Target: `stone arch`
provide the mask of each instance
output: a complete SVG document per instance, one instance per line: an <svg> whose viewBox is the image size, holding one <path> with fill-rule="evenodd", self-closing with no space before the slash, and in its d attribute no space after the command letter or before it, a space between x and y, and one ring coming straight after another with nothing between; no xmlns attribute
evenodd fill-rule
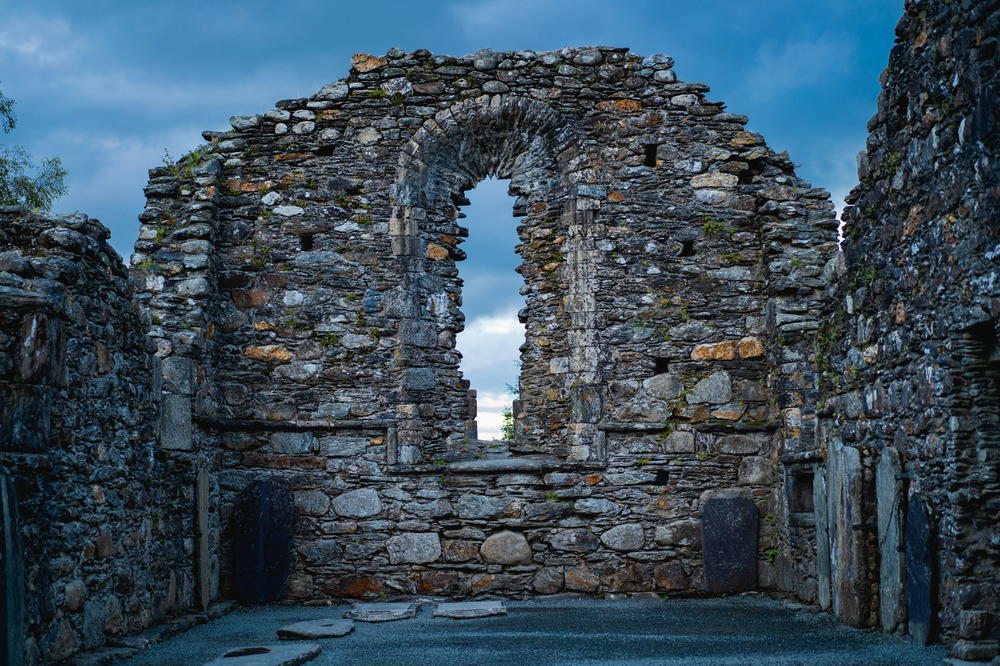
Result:
<svg viewBox="0 0 1000 666"><path fill-rule="evenodd" d="M589 252L593 250L587 230L593 212L577 204L575 184L595 177L580 138L568 120L541 101L514 95L486 95L450 106L425 122L401 150L393 191L390 230L393 252L400 260L405 295L411 302L401 326L400 352L402 409L416 409L425 392L455 387L447 400L453 418L437 421L435 434L420 432L425 427L400 430L400 461L415 461L447 453L447 441L462 437L466 400L454 353L443 363L433 360L454 343L454 334L462 330L461 285L455 263L466 256L458 245L466 231L456 224L465 192L490 175L510 181L510 193L517 197L514 215L526 217L520 228L522 266L527 304L520 316L533 341L551 326L553 316L563 323L548 335L546 347L523 348L515 452L553 452L583 460L600 454L594 445L596 415L591 415L590 424L575 422L573 405L545 399L555 391L584 395L579 387L596 384L599 376L593 318L595 307ZM568 252L531 246L535 233L566 240ZM542 438L560 423L565 429L568 445L553 451ZM569 349L570 357L560 357L552 349ZM430 344L436 332L439 344Z"/></svg>

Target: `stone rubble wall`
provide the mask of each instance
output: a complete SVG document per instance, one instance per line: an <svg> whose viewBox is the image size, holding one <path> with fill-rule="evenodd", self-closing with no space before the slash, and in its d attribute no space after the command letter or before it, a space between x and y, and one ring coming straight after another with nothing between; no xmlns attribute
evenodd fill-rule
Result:
<svg viewBox="0 0 1000 666"><path fill-rule="evenodd" d="M830 508L820 554L821 598L851 625L881 624L888 630L905 630L905 600L898 552L885 544L896 544L908 497L920 496L926 505L936 546L940 630L961 657L989 658L997 648L981 641L998 638L1000 601L1000 482L1000 362L998 358L1000 211L1000 130L997 74L1000 9L996 2L910 0L896 31L897 39L884 74L866 151L859 156L859 180L844 214L846 239L828 318L816 341L823 404L818 443L826 452L824 487L816 499Z"/></svg>
<svg viewBox="0 0 1000 666"><path fill-rule="evenodd" d="M171 456L157 447L160 384L159 366L147 349L148 324L133 298L132 280L121 260L107 242L109 232L102 224L81 214L61 216L39 215L15 208L1 208L0 213L0 465L13 477L19 500L25 565L27 663L50 663L141 629L194 606L192 539L193 460Z"/></svg>
<svg viewBox="0 0 1000 666"><path fill-rule="evenodd" d="M299 509L291 596L304 601L420 592L460 596L699 589L703 585L697 521L704 492L736 490L755 499L762 515L759 563L763 585L816 594L812 558L778 558L787 518L778 457L801 450L813 431L812 337L825 284L822 269L836 248L836 223L827 193L795 177L791 161L743 127L747 119L706 98L707 86L677 81L670 58L601 47L545 53L484 51L463 59L393 49L384 57L356 55L350 75L307 98L286 100L258 115L232 118L232 131L204 133L208 143L168 166L152 170L132 269L164 374L161 447L210 457L225 530L236 494L254 478L276 478L291 486ZM463 327L460 263L465 192L488 175L509 179L519 233L526 330L515 441L497 444L467 439L468 384L459 374L455 336ZM222 546L223 591L229 586L229 555Z"/></svg>

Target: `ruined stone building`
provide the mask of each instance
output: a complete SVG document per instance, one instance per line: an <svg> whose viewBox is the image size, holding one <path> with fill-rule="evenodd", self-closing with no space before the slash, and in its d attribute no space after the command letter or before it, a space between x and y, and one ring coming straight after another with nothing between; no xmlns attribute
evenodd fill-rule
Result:
<svg viewBox="0 0 1000 666"><path fill-rule="evenodd" d="M910 0L901 21L845 218L843 251L830 195L797 177L790 156L776 153L699 83L678 81L670 58L605 47L447 57L420 51L355 56L347 78L233 123L172 166L152 169L130 269L109 246L107 229L85 215L55 216L0 209L0 449L5 613L23 623L23 636L5 636L32 663L51 663L234 595L232 536L238 497L255 479L279 481L294 497L293 553L286 598L297 601L427 595L457 597L765 589L821 605L846 623L947 641L958 656L987 659L997 654L1000 602L1000 354L997 347L1000 258L997 39L1000 9L995 2ZM526 308L514 440L489 443L470 437L475 414L454 342L462 327L463 193L490 176L509 180ZM747 552L735 582L718 564L718 551Z"/></svg>

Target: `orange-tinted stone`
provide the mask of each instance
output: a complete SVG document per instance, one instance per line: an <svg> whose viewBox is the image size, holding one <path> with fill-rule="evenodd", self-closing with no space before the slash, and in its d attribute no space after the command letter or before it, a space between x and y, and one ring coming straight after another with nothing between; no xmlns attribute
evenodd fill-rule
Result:
<svg viewBox="0 0 1000 666"><path fill-rule="evenodd" d="M751 132L745 131L740 131L730 140L730 144L737 147L758 145L762 142L759 136Z"/></svg>
<svg viewBox="0 0 1000 666"><path fill-rule="evenodd" d="M226 181L227 188L231 191L240 192L248 192L268 190L273 187L273 182L269 180L253 182L241 179L233 178Z"/></svg>
<svg viewBox="0 0 1000 666"><path fill-rule="evenodd" d="M719 343L699 344L693 350L690 356L692 360L732 360L736 358L737 348L737 344L731 340Z"/></svg>
<svg viewBox="0 0 1000 666"><path fill-rule="evenodd" d="M285 363L289 361L293 358L293 354L288 350L277 345L266 345L262 346L248 346L244 351L244 356L251 359L271 363Z"/></svg>
<svg viewBox="0 0 1000 666"><path fill-rule="evenodd" d="M569 590L583 592L592 592L597 590L600 582L599 578L595 573L585 566L581 565L576 567L565 570L565 587Z"/></svg>
<svg viewBox="0 0 1000 666"><path fill-rule="evenodd" d="M428 243L425 254L426 258L436 261L447 259L449 255L448 250L440 245L433 243Z"/></svg>
<svg viewBox="0 0 1000 666"><path fill-rule="evenodd" d="M357 53L352 56L352 67L357 71L361 73L365 73L375 69L386 65L388 61L384 58L375 56L365 53Z"/></svg>
<svg viewBox="0 0 1000 666"><path fill-rule="evenodd" d="M376 596L382 592L383 586L377 579L367 576L350 575L341 578L326 586L326 592L332 596L343 597L359 598Z"/></svg>
<svg viewBox="0 0 1000 666"><path fill-rule="evenodd" d="M596 474L585 475L583 478L584 483L589 486L595 485L603 480L603 475L594 473Z"/></svg>
<svg viewBox="0 0 1000 666"><path fill-rule="evenodd" d="M616 190L614 190L608 195L608 199L613 202L621 202L626 198L624 194Z"/></svg>
<svg viewBox="0 0 1000 666"><path fill-rule="evenodd" d="M458 591L459 585L459 575L453 572L435 571L420 572L415 578L414 576L418 594L425 594L430 595L445 594Z"/></svg>
<svg viewBox="0 0 1000 666"><path fill-rule="evenodd" d="M763 356L765 353L765 348L763 342L759 339L755 337L744 337L738 342L739 356L742 358L754 358Z"/></svg>
<svg viewBox="0 0 1000 666"><path fill-rule="evenodd" d="M260 307L267 303L268 299L268 293L262 290L241 290L237 289L232 291L232 301L237 308L244 309L251 307Z"/></svg>
<svg viewBox="0 0 1000 666"><path fill-rule="evenodd" d="M642 109L642 104L640 101L631 99L622 99L618 100L610 100L598 103L598 108L603 111L608 112L625 113L638 111Z"/></svg>

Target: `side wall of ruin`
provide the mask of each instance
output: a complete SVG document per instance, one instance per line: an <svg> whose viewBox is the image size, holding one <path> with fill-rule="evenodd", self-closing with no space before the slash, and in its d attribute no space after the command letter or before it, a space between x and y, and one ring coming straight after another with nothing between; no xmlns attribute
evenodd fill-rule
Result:
<svg viewBox="0 0 1000 666"><path fill-rule="evenodd" d="M821 526L821 599L850 624L881 624L889 631L906 627L906 563L899 550L920 521L918 506L927 512L936 589L931 592L943 636L963 640L956 655L973 655L976 641L997 635L996 615L1000 601L1000 513L1000 357L998 353L1000 211L1000 126L997 75L1000 10L995 2L910 2L906 6L883 82L865 153L859 156L859 185L851 194L845 215L844 257L831 298L831 312L817 339L817 360L824 403L818 441L828 458L817 474L816 501L829 509Z"/></svg>
<svg viewBox="0 0 1000 666"><path fill-rule="evenodd" d="M158 447L160 361L147 350L148 321L133 298L132 281L118 254L108 245L108 229L84 215L50 216L0 208L0 469L12 479L18 498L24 567L24 608L27 663L49 663L137 631L196 606L194 504L196 456L175 455ZM4 588L22 581L3 581Z"/></svg>

